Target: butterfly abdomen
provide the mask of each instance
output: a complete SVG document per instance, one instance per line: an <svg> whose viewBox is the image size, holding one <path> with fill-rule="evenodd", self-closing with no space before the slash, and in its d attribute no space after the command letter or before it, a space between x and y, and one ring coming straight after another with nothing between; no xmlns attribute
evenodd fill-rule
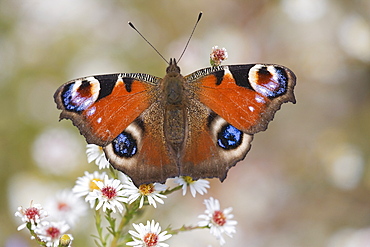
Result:
<svg viewBox="0 0 370 247"><path fill-rule="evenodd" d="M184 90L184 83L185 81L183 77L180 73L180 71L176 64L170 64L168 70L169 72L163 80L162 82L163 84L164 97L163 101L164 107L164 122L163 129L164 127L165 138L168 144L178 156L183 144L185 139L185 135L186 117L185 115L186 109Z"/></svg>
<svg viewBox="0 0 370 247"><path fill-rule="evenodd" d="M179 153L185 138L185 126L186 122L185 118L184 111L181 107L167 107L169 108L165 110L164 122L163 129L164 127L165 138L168 143L176 153Z"/></svg>

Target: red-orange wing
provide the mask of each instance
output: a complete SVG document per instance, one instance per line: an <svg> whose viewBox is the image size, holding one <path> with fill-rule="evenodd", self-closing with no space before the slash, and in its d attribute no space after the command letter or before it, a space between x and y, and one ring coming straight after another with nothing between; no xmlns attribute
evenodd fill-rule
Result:
<svg viewBox="0 0 370 247"><path fill-rule="evenodd" d="M250 64L252 65L236 65L207 68L195 72L185 77L188 96L188 133L182 156L180 158L180 174L190 176L194 179L210 177L218 177L222 182L225 178L229 169L245 157L250 148L254 133L265 130L282 103L290 101L295 102L293 91L295 83L295 76L290 70L282 66L274 65Z"/></svg>
<svg viewBox="0 0 370 247"><path fill-rule="evenodd" d="M133 182L137 185L144 183L163 182L168 178L178 175L179 171L175 157L165 144L163 129L163 106L158 104L158 100L161 96L159 84L162 79L144 74L135 74L118 74L102 75L83 78L71 81L63 85L56 91L54 98L58 108L62 110L60 118L71 119L85 137L88 143L93 143L103 147L107 158L112 165L132 178Z"/></svg>
<svg viewBox="0 0 370 247"><path fill-rule="evenodd" d="M276 111L280 108L283 103L290 101L295 103L295 99L293 91L296 82L296 78L293 72L287 68L282 66L270 64L250 64L246 65L235 65L215 67L200 70L186 77L190 85L193 84L197 89L197 94L200 102L205 105L235 127L247 133L252 134L266 129L268 124L273 118Z"/></svg>
<svg viewBox="0 0 370 247"><path fill-rule="evenodd" d="M155 99L153 91L161 79L143 74L132 74L112 74L87 77L68 82L60 87L55 93L54 98L58 108L62 110L60 118L64 118L71 119L73 123L85 137L88 143L93 143L101 146L105 146L115 138L147 108Z"/></svg>

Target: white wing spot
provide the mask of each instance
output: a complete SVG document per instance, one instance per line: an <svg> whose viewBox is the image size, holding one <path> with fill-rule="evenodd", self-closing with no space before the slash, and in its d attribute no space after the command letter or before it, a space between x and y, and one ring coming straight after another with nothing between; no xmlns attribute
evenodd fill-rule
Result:
<svg viewBox="0 0 370 247"><path fill-rule="evenodd" d="M225 66L224 69L224 75L230 75L228 76L232 77L232 75L230 71L228 66Z"/></svg>
<svg viewBox="0 0 370 247"><path fill-rule="evenodd" d="M256 95L255 98L256 102L259 103L265 103L265 99L261 96L260 95Z"/></svg>
<svg viewBox="0 0 370 247"><path fill-rule="evenodd" d="M124 84L122 74L119 74L116 82L116 86L122 84Z"/></svg>
<svg viewBox="0 0 370 247"><path fill-rule="evenodd" d="M87 116L89 116L93 115L96 111L96 107L90 107L92 108L88 109L87 114ZM93 103L88 102L91 100L87 100L83 103L87 105L87 107L91 104Z"/></svg>
<svg viewBox="0 0 370 247"><path fill-rule="evenodd" d="M273 80L276 82L280 81L279 80L279 75L275 67L271 65L267 67L267 69L271 74L273 76Z"/></svg>

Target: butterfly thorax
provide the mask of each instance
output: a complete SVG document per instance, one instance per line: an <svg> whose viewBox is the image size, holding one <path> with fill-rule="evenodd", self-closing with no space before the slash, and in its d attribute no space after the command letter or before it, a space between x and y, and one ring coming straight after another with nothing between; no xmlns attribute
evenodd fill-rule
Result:
<svg viewBox="0 0 370 247"><path fill-rule="evenodd" d="M176 153L179 153L183 142L184 142L186 125L185 110L184 85L185 79L180 73L180 69L177 65L175 59L171 59L168 67L166 71L167 73L162 82L164 93L164 112L164 132L166 136L166 139Z"/></svg>
<svg viewBox="0 0 370 247"><path fill-rule="evenodd" d="M183 94L183 89L184 79L182 75L180 73L180 69L177 65L175 59L170 59L170 65L167 67L166 72L167 73L162 82L163 90L164 90L165 100L166 104L173 105L178 105L178 106L183 104L183 98L182 100Z"/></svg>

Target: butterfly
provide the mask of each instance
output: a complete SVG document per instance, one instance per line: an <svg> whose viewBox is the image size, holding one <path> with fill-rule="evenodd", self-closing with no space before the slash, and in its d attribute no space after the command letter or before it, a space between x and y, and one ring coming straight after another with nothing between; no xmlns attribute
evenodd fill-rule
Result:
<svg viewBox="0 0 370 247"><path fill-rule="evenodd" d="M172 59L168 62L129 21L129 25L168 63L165 77L161 78L143 73L123 73L89 76L69 81L58 88L54 95L54 100L61 111L60 119L70 119L89 143L101 146L111 165L130 177L136 186L156 182L164 183L168 177L189 176L193 179L218 177L223 182L229 169L245 157L249 150L255 133L265 130L282 104L289 101L295 103L294 90L296 78L293 72L284 66L269 64L252 64L221 66L214 66L198 70L187 76L182 76L176 59ZM200 12L188 41L179 59L180 60L186 49L198 23L202 16Z"/></svg>
<svg viewBox="0 0 370 247"><path fill-rule="evenodd" d="M250 149L254 134L265 130L277 111L285 101L295 103L294 88L297 78L291 70L283 66L272 64L249 64L216 66L198 70L183 77L175 59L170 59L164 79L143 73L123 73L89 76L69 81L58 88L54 95L57 108L61 110L60 119L70 119L87 141L102 147L107 158L113 167L128 175L136 185L158 182L164 183L168 177L189 176L194 179L218 177L223 182L229 169L245 157Z"/></svg>

